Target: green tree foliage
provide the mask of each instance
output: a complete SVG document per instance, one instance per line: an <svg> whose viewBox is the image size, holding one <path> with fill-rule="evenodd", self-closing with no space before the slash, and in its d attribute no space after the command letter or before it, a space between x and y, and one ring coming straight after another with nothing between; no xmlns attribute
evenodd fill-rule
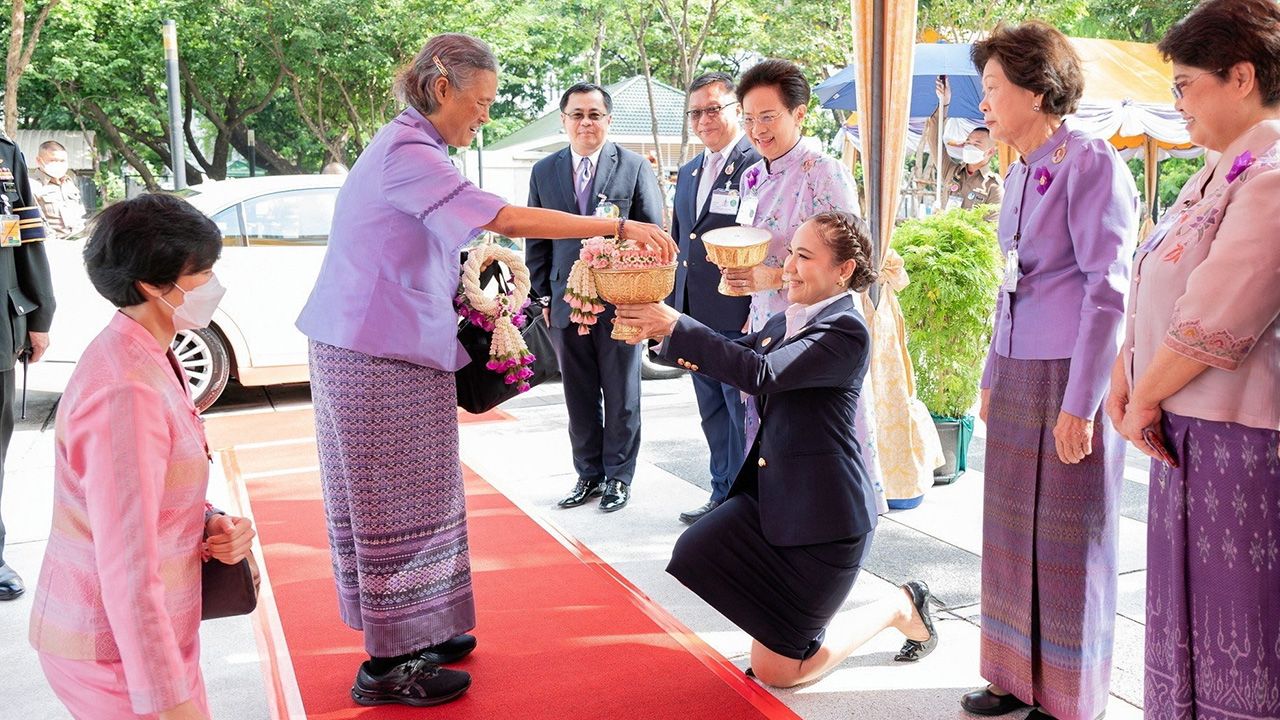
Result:
<svg viewBox="0 0 1280 720"><path fill-rule="evenodd" d="M907 221L895 230L893 246L902 257L910 284L897 294L907 328L908 346L915 372L918 397L934 415L956 418L966 415L976 400L991 330L990 317L994 306L1002 265L994 224L984 219L991 209L981 206L968 210L958 209L924 219Z"/></svg>

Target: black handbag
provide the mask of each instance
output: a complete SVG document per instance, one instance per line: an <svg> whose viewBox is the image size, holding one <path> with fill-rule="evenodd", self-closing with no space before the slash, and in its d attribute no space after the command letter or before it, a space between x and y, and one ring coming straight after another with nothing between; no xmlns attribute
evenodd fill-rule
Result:
<svg viewBox="0 0 1280 720"><path fill-rule="evenodd" d="M459 324L457 339L470 357L470 362L455 373L458 406L469 413L478 414L483 413L520 394L516 383L507 384L502 373L495 372L486 368L493 333L464 319ZM529 367L534 374L526 381L531 388L559 375L557 356L539 305L534 303L524 310L525 322L520 332L530 352L536 357ZM480 274L481 286L487 286L489 282L496 281L500 292L507 292L507 281L498 263L494 262Z"/></svg>
<svg viewBox="0 0 1280 720"><path fill-rule="evenodd" d="M260 578L253 555L248 555L239 563L227 564L215 559L210 559L202 563L202 598L201 619L205 620L249 614L256 608Z"/></svg>

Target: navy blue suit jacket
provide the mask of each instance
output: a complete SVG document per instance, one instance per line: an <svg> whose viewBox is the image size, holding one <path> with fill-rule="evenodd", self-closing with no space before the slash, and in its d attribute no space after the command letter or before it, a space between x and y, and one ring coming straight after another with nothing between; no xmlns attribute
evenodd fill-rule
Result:
<svg viewBox="0 0 1280 720"><path fill-rule="evenodd" d="M869 364L869 331L861 316L854 310L851 296L831 302L810 324L785 341L785 313L777 313L758 331L733 342L686 316L681 317L662 354L684 360L699 372L755 396L761 421L757 439L735 479L730 496L756 488L764 539L778 547L817 544L865 535L876 526L876 492L867 475L855 433L855 413L862 383Z"/></svg>
<svg viewBox="0 0 1280 720"><path fill-rule="evenodd" d="M617 206L623 217L662 226L665 201L651 167L645 158L612 142L606 142L602 148L586 210L587 215L593 215L602 195ZM525 244L526 264L530 273L531 296L551 298L551 327L569 328L569 305L563 300L572 264L579 258L581 241L553 240L529 238ZM552 209L578 214L571 149L567 147L536 162L531 173L528 206ZM600 320L612 317L612 306L607 306Z"/></svg>
<svg viewBox="0 0 1280 720"><path fill-rule="evenodd" d="M709 261L701 237L707 230L736 225L736 215L710 213L710 193L702 207L697 206L697 191L701 178L699 174L704 156L700 154L680 168L677 180L672 219L671 234L678 244L680 261L678 266L674 292L667 303L715 330L740 331L745 326L750 307L750 298L725 296L719 293L720 269ZM727 181L730 189L740 191L740 179L746 169L759 160L760 156L744 135L728 154L712 189L725 188Z"/></svg>

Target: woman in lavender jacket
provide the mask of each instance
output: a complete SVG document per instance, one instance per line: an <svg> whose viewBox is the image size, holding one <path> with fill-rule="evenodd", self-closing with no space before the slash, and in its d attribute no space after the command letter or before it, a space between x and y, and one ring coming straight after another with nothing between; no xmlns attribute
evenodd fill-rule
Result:
<svg viewBox="0 0 1280 720"><path fill-rule="evenodd" d="M981 417L988 424L982 579L981 672L991 685L963 696L962 707L977 715L1000 715L1031 704L1039 707L1030 717L1093 720L1103 711L1108 695L1115 608L1118 504L1123 465L1124 442L1100 414L1111 362L1117 355L1136 222L1136 189L1127 168L1105 140L1085 138L1062 118L1074 111L1084 88L1080 64L1065 35L1046 24L1035 22L999 28L973 48L974 65L983 71L984 99L980 106L993 136L1015 148L1022 158L1010 168L997 233L1006 259L1006 277L997 302L995 330L982 381Z"/></svg>

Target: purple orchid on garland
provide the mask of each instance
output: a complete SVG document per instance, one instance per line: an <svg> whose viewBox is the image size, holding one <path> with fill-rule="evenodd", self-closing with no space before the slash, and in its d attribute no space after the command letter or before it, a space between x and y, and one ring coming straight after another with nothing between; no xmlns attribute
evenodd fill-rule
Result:
<svg viewBox="0 0 1280 720"><path fill-rule="evenodd" d="M1225 177L1227 183L1233 182L1237 177L1243 173L1254 163L1255 159L1250 151L1247 150L1236 157L1230 169Z"/></svg>
<svg viewBox="0 0 1280 720"><path fill-rule="evenodd" d="M1036 170L1033 176L1036 184L1035 190L1042 196L1046 193L1053 180L1053 176L1046 166L1039 166Z"/></svg>

